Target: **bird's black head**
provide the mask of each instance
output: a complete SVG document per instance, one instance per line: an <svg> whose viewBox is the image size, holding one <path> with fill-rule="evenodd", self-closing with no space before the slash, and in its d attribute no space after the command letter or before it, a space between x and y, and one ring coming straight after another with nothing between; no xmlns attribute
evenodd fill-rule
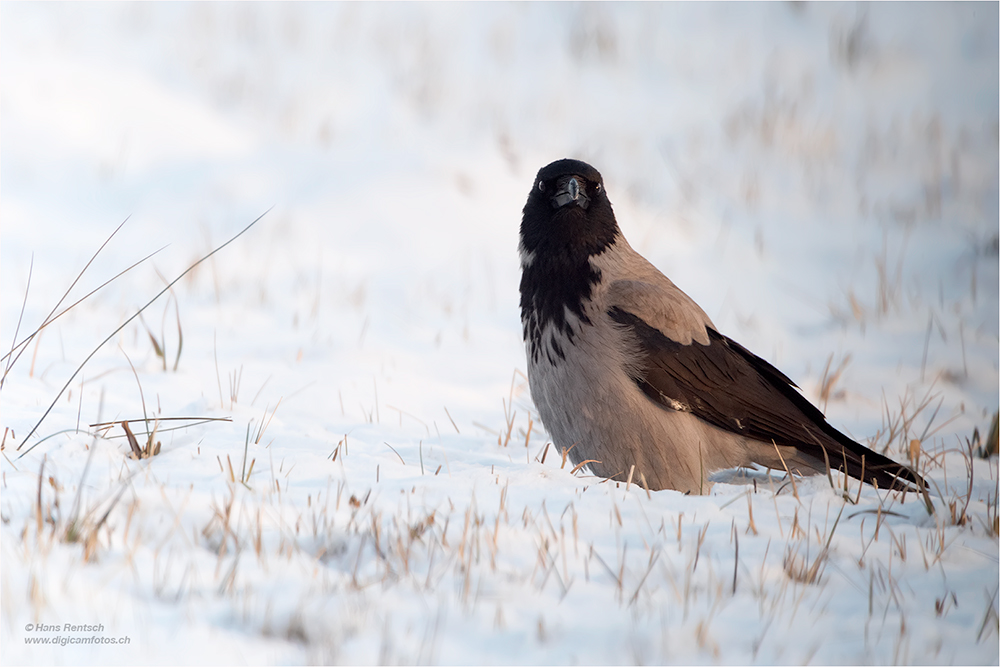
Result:
<svg viewBox="0 0 1000 667"><path fill-rule="evenodd" d="M537 174L523 212L521 227L521 250L528 253L568 253L585 257L601 252L614 242L618 229L611 205L606 195L601 174L587 163L572 159L562 159L543 167Z"/></svg>

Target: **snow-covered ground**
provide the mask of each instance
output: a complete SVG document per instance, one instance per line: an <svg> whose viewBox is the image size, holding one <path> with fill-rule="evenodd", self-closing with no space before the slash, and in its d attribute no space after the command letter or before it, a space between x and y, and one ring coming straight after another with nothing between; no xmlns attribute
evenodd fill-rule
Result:
<svg viewBox="0 0 1000 667"><path fill-rule="evenodd" d="M127 220L61 303L64 308L153 251L158 253L59 318L21 349L2 386L0 653L5 664L270 663L998 663L998 469L969 449L975 428L984 436L998 407L998 6L993 4L151 4L6 4L0 5L0 337L6 351L38 328L116 225ZM703 498L605 481L563 465L533 411L525 380L518 308L517 228L535 170L565 155L586 159L602 171L621 226L631 243L694 297L725 332L781 368L847 433L905 462L913 451L933 484L933 515L919 498L891 494L825 477L718 484ZM135 461L121 428L91 424L157 417L158 455ZM254 227L187 275L77 368L109 336L187 267L267 211ZM175 418L232 418L202 424ZM142 445L147 428L131 423Z"/></svg>

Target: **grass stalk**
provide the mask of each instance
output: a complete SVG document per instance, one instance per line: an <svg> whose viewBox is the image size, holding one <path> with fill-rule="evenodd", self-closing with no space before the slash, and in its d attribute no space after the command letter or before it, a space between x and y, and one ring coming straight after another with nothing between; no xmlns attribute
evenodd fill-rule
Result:
<svg viewBox="0 0 1000 667"><path fill-rule="evenodd" d="M155 302L175 284L199 265L236 240L252 228L271 209L267 210L234 236L189 266L164 288L160 291L134 314L128 318L101 342L94 349L79 365L56 395L52 402L27 435L17 449L18 450L31 438L53 409L63 394L83 368L98 351L151 305ZM37 443L24 451L18 458L23 457L35 447Z"/></svg>

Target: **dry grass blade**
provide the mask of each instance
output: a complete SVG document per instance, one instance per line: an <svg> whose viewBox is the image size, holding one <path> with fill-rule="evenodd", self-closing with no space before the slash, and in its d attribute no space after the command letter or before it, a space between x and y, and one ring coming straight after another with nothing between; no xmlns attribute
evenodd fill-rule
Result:
<svg viewBox="0 0 1000 667"><path fill-rule="evenodd" d="M44 476L44 471L47 455L44 455L39 469L36 507L37 515L36 513L37 534L41 535L43 524L42 491Z"/></svg>
<svg viewBox="0 0 1000 667"><path fill-rule="evenodd" d="M826 410L829 400L837 383L840 379L845 369L851 360L851 354L849 353L843 358L836 370L831 373L831 366L833 359L832 352L828 357L822 376L820 390L820 402L822 406L822 411Z"/></svg>
<svg viewBox="0 0 1000 667"><path fill-rule="evenodd" d="M830 462L826 447L816 438L824 457L825 469L831 489L837 490L833 480ZM849 496L845 493L844 495L845 499L849 499Z"/></svg>
<svg viewBox="0 0 1000 667"><path fill-rule="evenodd" d="M139 446L136 438L130 429L127 422L125 421L120 423L124 430L135 459L142 459L142 451Z"/></svg>
<svg viewBox="0 0 1000 667"><path fill-rule="evenodd" d="M259 428L254 440L255 444L259 444L263 436L270 424L282 400L280 397L275 407L271 412L270 417L267 416L267 407L265 407L264 416L266 417L266 421L262 420Z"/></svg>
<svg viewBox="0 0 1000 667"><path fill-rule="evenodd" d="M205 423L216 421L232 422L232 417L209 417L199 416L197 417L161 417L156 420L160 422L173 421L191 421L195 423L180 426L170 429L160 429L161 432L193 427ZM118 420L111 422L101 422L89 424L89 428L96 428L99 430L107 430L124 422L132 423L147 422L147 418L135 418L137 419ZM111 436L113 437L120 437L122 436Z"/></svg>
<svg viewBox="0 0 1000 667"><path fill-rule="evenodd" d="M651 495L649 487L644 473L640 470L639 474L641 483L646 493L647 498L651 500Z"/></svg>
<svg viewBox="0 0 1000 667"><path fill-rule="evenodd" d="M42 326L34 333L23 341L21 345L26 345L29 340L49 322L49 320L79 281L83 275L95 259L127 221L127 217L111 234L98 249L78 274L66 291L43 322ZM3 358L6 359L19 346L15 344L10 353ZM4 378L16 359L9 364L4 374ZM29 268L29 286L30 282L31 268ZM27 291L25 297L25 302L27 298ZM33 265L33 254L32 256L32 267Z"/></svg>
<svg viewBox="0 0 1000 667"><path fill-rule="evenodd" d="M148 428L148 424L149 420L144 399L144 394L141 383L135 368L126 352L120 347L123 354L126 358L132 371L138 386L144 417L143 423L148 437L149 433Z"/></svg>
<svg viewBox="0 0 1000 667"><path fill-rule="evenodd" d="M797 582L807 584L817 583L827 556L828 552L824 549L809 566L799 557L797 552L791 552L787 553L783 562L783 568L789 578Z"/></svg>
<svg viewBox="0 0 1000 667"><path fill-rule="evenodd" d="M73 282L70 287L43 322L34 332L18 343L5 355L0 360L7 360L16 350L20 350L14 358L8 364L4 371L4 375L0 382L0 388L7 374L23 353L29 343L47 327L88 298L136 267L143 263L163 250L166 246L153 252L129 266L56 314L54 314L98 254L124 223L124 221L102 245ZM25 302L28 297L25 293Z"/></svg>
<svg viewBox="0 0 1000 667"><path fill-rule="evenodd" d="M29 262L28 277L25 292L15 330L12 343L11 351L2 358L5 360L9 359L14 350L18 347L16 343L18 335L23 318L24 313L30 288L31 279L33 271L33 252ZM0 380L0 386L1 388L8 373L16 360L16 358L8 362L4 370L3 376Z"/></svg>
<svg viewBox="0 0 1000 667"><path fill-rule="evenodd" d="M251 422L247 427L247 434L245 440L245 444L241 469L240 482L248 488L250 488L247 483L252 472L255 463L255 459L251 460L249 472L247 469L248 447L249 447ZM259 443L260 434L259 432L255 444Z"/></svg>
<svg viewBox="0 0 1000 667"><path fill-rule="evenodd" d="M179 306L176 298L174 299L175 309L175 315L177 323L177 332L178 336L177 351L172 370L176 372L178 368L181 355L183 348L183 335L179 313Z"/></svg>
<svg viewBox="0 0 1000 667"><path fill-rule="evenodd" d="M830 553L830 545L846 505L843 505L840 510L821 551L811 563L807 564L805 560L799 557L798 550L793 551L789 549L783 562L783 568L788 576L795 581L806 584L818 583Z"/></svg>
<svg viewBox="0 0 1000 667"><path fill-rule="evenodd" d="M450 414L447 408L448 407L444 407L444 410L449 420L456 431L456 433L460 434L460 431L451 415Z"/></svg>
<svg viewBox="0 0 1000 667"><path fill-rule="evenodd" d="M165 351L163 347L149 328L145 322L143 317L140 315L139 320L145 330L154 349L154 352L161 361L163 369L166 370L166 362Z"/></svg>
<svg viewBox="0 0 1000 667"><path fill-rule="evenodd" d="M609 575L616 583L620 590L622 586L622 582L618 574L613 571L596 550L591 546L590 552L604 568Z"/></svg>
<svg viewBox="0 0 1000 667"><path fill-rule="evenodd" d="M560 448L563 450L561 451L562 461L559 469L564 469L565 466L568 459L569 454L575 447L578 443L575 443L568 448Z"/></svg>
<svg viewBox="0 0 1000 667"><path fill-rule="evenodd" d="M233 242L252 228L270 209L262 214L230 239L213 250L192 264L152 298L133 315L127 319L101 342L84 360L77 368L58 392L50 405L19 446L18 450L28 441L55 406L62 395L90 359L108 342L112 339L138 316L185 276L202 263ZM18 458L22 457L32 450L39 443L36 443L23 452Z"/></svg>
<svg viewBox="0 0 1000 667"><path fill-rule="evenodd" d="M126 484L121 484L119 489L106 510L101 517L93 527L85 540L85 557L87 561L91 561L95 550L96 540L99 530L106 522L112 511L117 504L128 487Z"/></svg>
<svg viewBox="0 0 1000 667"><path fill-rule="evenodd" d="M992 418L990 428L986 439L977 450L977 455L981 458L985 459L997 454L1000 449L1000 412L995 412Z"/></svg>
<svg viewBox="0 0 1000 667"><path fill-rule="evenodd" d="M794 477L787 465L776 443L773 440L772 443L778 456L791 483L794 497L801 502L797 492L797 488Z"/></svg>
<svg viewBox="0 0 1000 667"><path fill-rule="evenodd" d="M861 457L861 474L859 478L861 481L859 482L857 496L854 500L852 504L856 505L860 502L861 494L863 486L866 461L866 456L863 454ZM847 476L845 472L845 485L846 483Z"/></svg>
<svg viewBox="0 0 1000 667"><path fill-rule="evenodd" d="M583 461L578 464L572 469L570 474L573 475L584 466L592 462L600 463L601 461L589 459Z"/></svg>
<svg viewBox="0 0 1000 667"><path fill-rule="evenodd" d="M660 554L660 550L651 551L649 563L647 569L635 590L629 601L629 606L633 605L637 600L643 586L656 563Z"/></svg>
<svg viewBox="0 0 1000 667"><path fill-rule="evenodd" d="M734 539L735 545L734 565L733 572L732 594L735 596L737 589L739 558L739 545L738 532L735 528L735 520L732 527L732 534Z"/></svg>
<svg viewBox="0 0 1000 667"><path fill-rule="evenodd" d="M70 519L68 525L64 534L68 537L76 530L79 525L80 506L82 494L86 479L96 448L92 446L89 450L87 458L76 493L74 497L74 501L69 514Z"/></svg>
<svg viewBox="0 0 1000 667"><path fill-rule="evenodd" d="M405 466L405 462L402 456L390 445L386 442L383 442L387 447L395 453L400 460L403 465Z"/></svg>
<svg viewBox="0 0 1000 667"><path fill-rule="evenodd" d="M993 621L993 631L1000 633L1000 616L997 611L997 600L1000 589L999 587L987 601L987 608L980 628L977 637L977 642L981 641L989 625L991 618Z"/></svg>
<svg viewBox="0 0 1000 667"><path fill-rule="evenodd" d="M505 421L507 428L506 436L498 435L498 445L502 447L507 447L510 441L513 432L514 420L516 416L516 411L512 410L512 405L508 408L508 403L505 401L503 402L504 408Z"/></svg>

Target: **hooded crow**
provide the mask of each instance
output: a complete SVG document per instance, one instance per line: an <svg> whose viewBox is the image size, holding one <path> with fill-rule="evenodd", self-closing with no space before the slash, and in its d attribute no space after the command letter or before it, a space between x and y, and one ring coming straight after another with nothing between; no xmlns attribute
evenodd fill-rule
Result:
<svg viewBox="0 0 1000 667"><path fill-rule="evenodd" d="M673 489L687 493L706 492L709 473L754 464L797 474L816 474L838 469L881 488L912 490L923 488L923 479L909 468L867 448L835 429L782 372L720 332L696 302L629 246L619 229L599 171L581 161L563 158L539 170L523 210L519 248L521 268L520 303L531 395L544 425L556 446L567 450L574 463L587 462L597 475L624 481L629 476L653 489Z"/></svg>

